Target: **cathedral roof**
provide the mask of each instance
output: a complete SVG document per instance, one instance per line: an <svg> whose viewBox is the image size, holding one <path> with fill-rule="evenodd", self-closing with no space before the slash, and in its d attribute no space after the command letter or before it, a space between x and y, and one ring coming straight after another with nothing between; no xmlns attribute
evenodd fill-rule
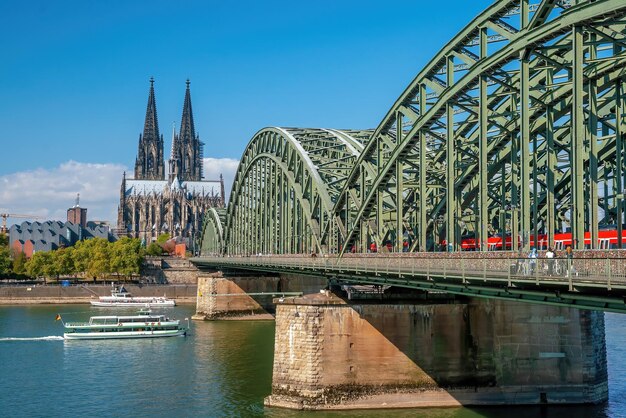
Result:
<svg viewBox="0 0 626 418"><path fill-rule="evenodd" d="M181 182L176 179L171 184L167 181L151 180L128 180L127 178L125 196L136 195L142 195L146 196L152 194L160 195L169 189L173 191L179 190L183 190L188 193L202 195L211 195L220 196L221 190L221 183L218 181L183 181Z"/></svg>

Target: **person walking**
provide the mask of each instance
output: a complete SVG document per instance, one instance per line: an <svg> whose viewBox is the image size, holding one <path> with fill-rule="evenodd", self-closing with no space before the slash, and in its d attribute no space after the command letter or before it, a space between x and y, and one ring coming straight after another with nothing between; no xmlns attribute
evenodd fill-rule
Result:
<svg viewBox="0 0 626 418"><path fill-rule="evenodd" d="M551 247L548 247L548 249L545 255L547 260L548 274L551 277L554 273L554 262L555 254Z"/></svg>
<svg viewBox="0 0 626 418"><path fill-rule="evenodd" d="M566 252L567 263L567 267L566 276L569 277L572 272L572 271L573 251L571 245L567 245L565 252Z"/></svg>
<svg viewBox="0 0 626 418"><path fill-rule="evenodd" d="M534 274L536 270L537 261L538 255L536 248L532 246L528 257L529 259L529 270L528 274Z"/></svg>

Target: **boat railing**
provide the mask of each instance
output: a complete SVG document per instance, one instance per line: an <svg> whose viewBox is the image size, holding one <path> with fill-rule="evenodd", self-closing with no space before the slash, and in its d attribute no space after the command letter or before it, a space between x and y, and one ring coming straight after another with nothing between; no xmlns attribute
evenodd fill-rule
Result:
<svg viewBox="0 0 626 418"><path fill-rule="evenodd" d="M64 323L65 327L72 327L85 326L94 325L88 322L66 322Z"/></svg>

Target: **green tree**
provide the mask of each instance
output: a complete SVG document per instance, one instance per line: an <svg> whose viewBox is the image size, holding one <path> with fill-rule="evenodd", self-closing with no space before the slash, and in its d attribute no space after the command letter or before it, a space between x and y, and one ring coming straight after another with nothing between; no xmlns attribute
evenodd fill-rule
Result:
<svg viewBox="0 0 626 418"><path fill-rule="evenodd" d="M88 267L89 259L91 255L91 250L89 240L77 242L73 247L72 257L73 267L74 265L73 271L78 274L83 274L87 271Z"/></svg>
<svg viewBox="0 0 626 418"><path fill-rule="evenodd" d="M49 252L35 252L30 259L26 262L26 271L27 275L33 278L44 277L50 277L46 275L46 264L50 264L51 256Z"/></svg>
<svg viewBox="0 0 626 418"><path fill-rule="evenodd" d="M59 275L71 275L77 272L75 271L74 256L74 250L72 246L67 248L60 248L54 252L53 262L55 263L55 268L58 272Z"/></svg>
<svg viewBox="0 0 626 418"><path fill-rule="evenodd" d="M87 268L85 272L89 278L102 277L104 274L112 272L111 257L109 244L108 240L101 238L96 238L85 241L89 250L89 259L87 263Z"/></svg>
<svg viewBox="0 0 626 418"><path fill-rule="evenodd" d="M10 252L8 242L8 238L5 233L0 233L0 275L6 274L11 271L11 263Z"/></svg>
<svg viewBox="0 0 626 418"><path fill-rule="evenodd" d="M12 269L15 274L25 274L26 272L26 266L27 258L25 254L23 252L19 251L19 252L13 254L13 258Z"/></svg>
<svg viewBox="0 0 626 418"><path fill-rule="evenodd" d="M160 235L159 236L156 241L159 244L163 244L171 238L170 234L168 233L164 233Z"/></svg>
<svg viewBox="0 0 626 418"><path fill-rule="evenodd" d="M111 245L111 268L113 272L129 277L133 275L139 274L144 255L140 240L125 237L112 244Z"/></svg>
<svg viewBox="0 0 626 418"><path fill-rule="evenodd" d="M8 247L0 247L0 275L2 275L10 273L12 264L11 262L10 253Z"/></svg>
<svg viewBox="0 0 626 418"><path fill-rule="evenodd" d="M44 277L49 278L58 278L60 273L58 268L58 264L56 261L57 255L57 251L48 251L41 253L44 261L43 269L43 273Z"/></svg>
<svg viewBox="0 0 626 418"><path fill-rule="evenodd" d="M163 254L163 249L160 244L156 242L152 242L147 248L146 251L147 255L154 256L159 256Z"/></svg>

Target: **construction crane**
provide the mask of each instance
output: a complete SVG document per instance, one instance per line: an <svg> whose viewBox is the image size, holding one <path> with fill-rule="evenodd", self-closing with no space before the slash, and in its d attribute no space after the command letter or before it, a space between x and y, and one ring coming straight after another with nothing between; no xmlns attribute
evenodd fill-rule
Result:
<svg viewBox="0 0 626 418"><path fill-rule="evenodd" d="M43 219L43 217L34 215L20 214L19 214L0 213L0 217L2 218L2 226L0 229L0 233L7 233L7 219L10 218L15 218L36 219Z"/></svg>

